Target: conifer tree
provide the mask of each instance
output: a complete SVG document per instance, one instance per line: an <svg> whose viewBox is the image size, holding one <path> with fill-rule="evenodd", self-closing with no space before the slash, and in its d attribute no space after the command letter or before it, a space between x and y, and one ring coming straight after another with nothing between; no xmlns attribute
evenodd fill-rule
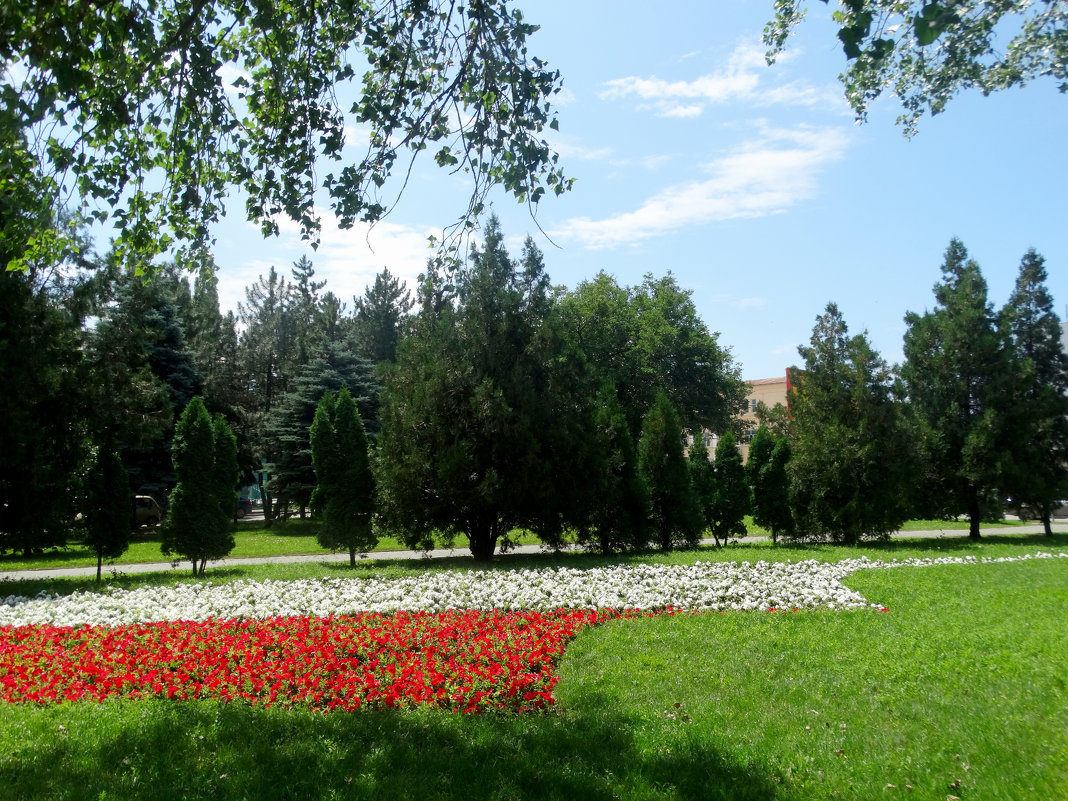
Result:
<svg viewBox="0 0 1068 801"><path fill-rule="evenodd" d="M356 403L345 386L335 396L331 393L324 394L317 408L310 432L312 459L318 483L312 497L312 510L322 518L317 537L321 546L334 550L347 550L350 556L350 565L355 566L357 553L373 550L377 543L372 524L375 508L375 488L370 466L368 443Z"/></svg>
<svg viewBox="0 0 1068 801"><path fill-rule="evenodd" d="M776 440L766 425L762 423L757 428L749 444L748 458L745 465L746 479L752 491L752 512L755 525L770 529L767 521L772 512L772 500L764 483L765 470L770 463ZM775 542L775 531L772 536Z"/></svg>
<svg viewBox="0 0 1068 801"><path fill-rule="evenodd" d="M937 306L926 314L907 313L902 374L910 406L923 435L929 470L934 484L928 494L940 502L933 512L948 516L966 513L970 522L970 537L979 539L981 518L1002 512L998 493L1007 454L1012 453L1006 423L1015 399L1016 379L1011 351L1004 333L998 330L978 263L970 259L963 244L954 238L947 249L940 282L933 287Z"/></svg>
<svg viewBox="0 0 1068 801"><path fill-rule="evenodd" d="M740 452L732 433L728 431L720 437L716 450L712 500L708 512L711 532L717 544L726 544L729 538L746 536L747 531L744 519L751 509L750 493Z"/></svg>
<svg viewBox="0 0 1068 801"><path fill-rule="evenodd" d="M1010 495L1021 515L1033 514L1042 520L1046 535L1052 536L1050 517L1057 500L1068 496L1068 358L1061 345L1061 325L1053 310L1053 302L1045 284L1047 276L1043 258L1031 249L1022 259L1014 291L1000 314L999 325L1010 340L1016 361L1016 402L1011 408L1008 418L1012 446L1001 488Z"/></svg>
<svg viewBox="0 0 1068 801"><path fill-rule="evenodd" d="M587 530L596 545L603 554L647 547L649 532L649 491L638 469L638 454L624 412L617 398L615 387L608 386L602 390L595 419L597 472L590 482L592 494L591 517L588 525L580 528L580 540L586 540Z"/></svg>
<svg viewBox="0 0 1068 801"><path fill-rule="evenodd" d="M705 445L703 440L698 434L694 439L688 454L688 460L691 485L699 507L701 511L702 527L703 531L711 529L715 518L713 510L715 501L716 485L715 467L708 449Z"/></svg>
<svg viewBox="0 0 1068 801"><path fill-rule="evenodd" d="M236 488L238 476L235 445L227 424L220 416L213 422L200 396L191 399L176 426L172 456L178 482L171 494L169 507L161 530L162 538L161 549L164 555L176 555L192 562L194 576L204 575L207 560L221 559L231 552L235 544L231 523L236 497Z"/></svg>
<svg viewBox="0 0 1068 801"><path fill-rule="evenodd" d="M794 371L789 397L795 437L789 468L790 497L797 535L811 539L827 538L852 545L865 537L882 538L899 529L909 513L910 492L915 475L912 440L892 390L892 375L884 360L873 350L864 334L848 337L848 327L835 304L829 303L813 329L810 347L798 348L805 361L805 371Z"/></svg>
<svg viewBox="0 0 1068 801"><path fill-rule="evenodd" d="M420 291L421 313L413 323L414 333L400 342L396 363L386 365L375 465L384 521L411 547L424 548L451 543L456 535L467 536L475 560L490 560L497 548L512 545L511 531L529 529L546 543L558 544L566 527L580 527L590 516L584 502L589 466L582 460L591 449L579 443L590 423L588 386L575 379L572 356L561 333L560 315L537 248L528 237L519 260L509 258L498 221L492 217L486 225L483 248L474 251L468 269L457 273L455 285L442 283L442 275L429 274Z"/></svg>
<svg viewBox="0 0 1068 801"><path fill-rule="evenodd" d="M766 526L771 532L773 543L782 535L791 536L794 531L794 523L790 505L788 465L792 455L790 440L786 437L778 437L775 442L769 462L762 468L759 481L764 499L760 525Z"/></svg>
<svg viewBox="0 0 1068 801"><path fill-rule="evenodd" d="M703 530L701 511L691 485L686 458L683 452L682 431L674 407L665 393L659 392L643 420L641 438L638 446L640 471L650 491L651 523L654 536L662 550L670 550L677 545L693 547L698 543Z"/></svg>

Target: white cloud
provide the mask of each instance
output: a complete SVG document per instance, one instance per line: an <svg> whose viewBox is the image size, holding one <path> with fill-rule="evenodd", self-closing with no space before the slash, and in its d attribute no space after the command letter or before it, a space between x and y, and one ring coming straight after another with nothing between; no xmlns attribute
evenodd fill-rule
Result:
<svg viewBox="0 0 1068 801"><path fill-rule="evenodd" d="M658 112L658 116L673 118L691 118L699 116L703 113L703 106L691 104L689 105L678 105L666 107L662 107Z"/></svg>
<svg viewBox="0 0 1068 801"><path fill-rule="evenodd" d="M607 159L612 153L612 149L608 147L593 148L572 144L554 139L548 139L550 147L563 158L571 160L583 160L594 161Z"/></svg>
<svg viewBox="0 0 1068 801"><path fill-rule="evenodd" d="M563 86L553 97L551 102L554 107L560 107L569 105L573 103L577 100L577 96L569 89Z"/></svg>
<svg viewBox="0 0 1068 801"><path fill-rule="evenodd" d="M665 117L690 118L700 115L707 106L737 100L756 105L794 105L845 108L845 104L838 92L828 89L816 89L802 82L793 82L785 85L766 87L761 84L771 74L765 60L763 48L749 43L742 43L731 53L724 68L719 71L701 76L692 80L668 81L655 77L630 76L608 81L599 97L606 100L621 100L631 97L653 102L640 104L639 109L650 109Z"/></svg>
<svg viewBox="0 0 1068 801"><path fill-rule="evenodd" d="M846 136L841 130L800 128L791 130L765 129L758 140L746 143L727 155L702 166L711 178L668 187L644 202L638 209L598 220L587 217L574 218L548 233L555 239L572 239L594 250L631 244L678 229L738 218L753 218L781 212L815 195L818 191L817 174L825 164L840 157L846 145Z"/></svg>
<svg viewBox="0 0 1068 801"><path fill-rule="evenodd" d="M294 225L279 224L282 232L277 239L267 241L267 246L275 251L268 261L258 255L234 267L227 266L219 271L219 291L221 308L236 310L238 302L244 302L245 287L257 281L260 275L266 275L272 264L280 274L289 277L291 264L305 254L314 264L316 278L328 280L324 291L331 291L352 308L353 297L362 295L366 286L373 284L376 275L386 267L414 292L419 274L425 269L426 261L431 252L428 246L428 235L442 236L440 229L424 229L382 221L372 228L365 224L358 224L349 230L339 228L333 215L325 211L319 247L315 252L299 238Z"/></svg>

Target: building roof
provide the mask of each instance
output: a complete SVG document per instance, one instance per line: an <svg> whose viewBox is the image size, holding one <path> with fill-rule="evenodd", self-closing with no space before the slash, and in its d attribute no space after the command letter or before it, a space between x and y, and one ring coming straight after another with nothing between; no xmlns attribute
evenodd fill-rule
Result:
<svg viewBox="0 0 1068 801"><path fill-rule="evenodd" d="M771 378L749 380L745 381L752 386L768 385L786 383L788 378L784 375L783 376Z"/></svg>

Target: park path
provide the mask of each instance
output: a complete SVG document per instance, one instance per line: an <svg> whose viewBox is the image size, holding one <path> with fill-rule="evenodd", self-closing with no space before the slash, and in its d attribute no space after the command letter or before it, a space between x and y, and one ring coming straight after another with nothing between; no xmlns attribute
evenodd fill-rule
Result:
<svg viewBox="0 0 1068 801"><path fill-rule="evenodd" d="M310 554L228 558L209 562L209 567L228 567L246 565L312 562L325 563L347 562L350 557L347 553ZM380 551L358 558L369 561L415 560L442 558L470 558L470 553L465 546L451 549L436 549L428 552L416 551ZM88 566L0 572L0 581L78 577L95 577L96 566ZM187 560L176 564L169 562L158 562L105 565L104 570L105 575L157 572L190 572L191 568ZM917 538L930 539L967 537L967 530L904 531L894 534L892 538ZM1034 534L1044 532L1040 524L1009 527L989 526L980 529L985 536L1001 534ZM539 553L544 549L542 545L520 545L511 550L508 554L524 554ZM1052 523L1054 533L1068 533L1068 520L1059 520ZM767 537L753 536L744 539L750 542L765 541ZM707 538L701 544L713 545L713 539Z"/></svg>

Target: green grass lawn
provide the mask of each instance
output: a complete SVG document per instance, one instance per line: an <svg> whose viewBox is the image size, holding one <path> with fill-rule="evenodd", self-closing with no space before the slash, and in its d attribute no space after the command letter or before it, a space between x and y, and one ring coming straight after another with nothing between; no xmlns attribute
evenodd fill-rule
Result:
<svg viewBox="0 0 1068 801"><path fill-rule="evenodd" d="M309 519L296 518L277 522L269 529L260 521L241 521L236 524L236 546L230 557L237 558L330 553L318 544L316 537L317 523ZM55 550L27 559L17 554L0 554L0 571L7 571L96 566L96 556L85 546L74 541L69 547ZM114 566L121 572L122 565L168 561L160 549L160 537L157 529L142 528L135 533L129 550L115 561L105 563L108 573ZM959 531L968 529L967 521L918 520L906 522L902 531L931 530ZM406 546L394 537L382 537L375 552L383 554L393 551L406 550ZM768 532L747 518L749 536L770 536ZM520 544L535 544L540 541L532 534L524 532L517 538ZM995 526L1010 528L1024 524L1014 520L1003 520ZM466 541L459 536L455 547L466 550ZM995 524L985 524L984 529L993 528Z"/></svg>
<svg viewBox="0 0 1068 801"><path fill-rule="evenodd" d="M612 622L581 634L562 658L557 710L549 714L466 717L432 712L317 715L298 710L256 709L243 704L141 702L5 708L0 723L0 798L136 798L685 799L1013 799L1068 798L1068 559L1030 562L863 571L846 581L890 612L739 613ZM727 548L649 557L673 562L767 555L778 559L1005 554L1068 550L1068 535L998 538L975 544L965 540L894 543L876 548ZM511 558L496 565L595 564L597 557L562 555ZM443 564L361 564L357 574L443 568ZM155 575L128 580L172 584L177 577Z"/></svg>

